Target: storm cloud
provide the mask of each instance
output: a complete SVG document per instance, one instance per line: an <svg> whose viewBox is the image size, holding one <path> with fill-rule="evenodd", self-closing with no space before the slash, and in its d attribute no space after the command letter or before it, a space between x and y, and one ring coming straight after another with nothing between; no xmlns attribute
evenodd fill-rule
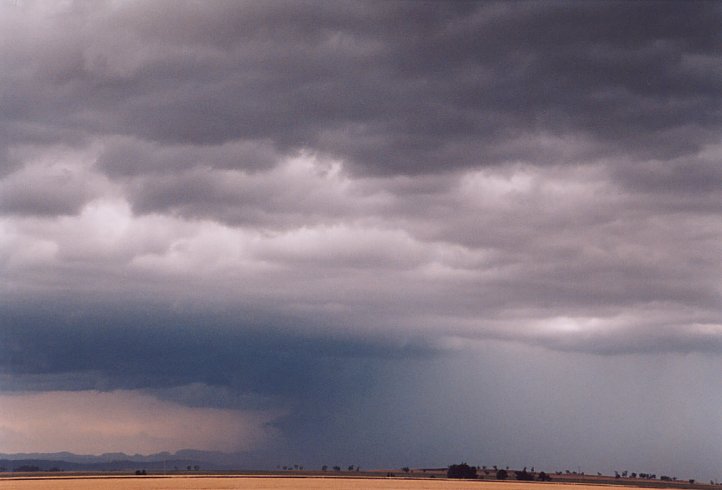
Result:
<svg viewBox="0 0 722 490"><path fill-rule="evenodd" d="M382 434L360 434L358 448L343 446L344 416L364 425L379 421L388 406L395 406L398 440L403 440L404 406L393 395L401 384L418 387L422 396L399 391L408 403L430 403L428 411L408 419L432 425L442 417L421 374L408 376L412 365L425 375L509 365L490 345L518 360L528 355L542 373L559 373L560 359L576 359L600 371L624 358L624 376L599 375L607 389L652 359L685 359L709 373L718 368L722 346L722 220L722 96L722 9L714 2L191 2L17 2L0 3L0 361L3 396L35 396L126 397L129 414L139 399L189 408L264 412L252 429L262 432L274 423L275 453L295 457L314 432L326 434L327 448L315 444L315 465L333 447L359 462L385 463L370 456ZM459 410L485 407L491 420L501 420L502 405L470 396ZM407 454L427 462L453 452L451 440L438 450ZM546 406L549 426L559 422L540 392L533 391L528 407ZM527 454L521 444L510 443L502 453L523 465ZM365 421L358 408L369 395L380 398ZM606 439L586 456L616 466L614 457L601 456ZM646 385L672 390L681 377L669 382L648 376ZM641 420L651 401L629 408L630 421ZM695 431L711 420L705 411L693 417ZM484 377L477 388L487 394L495 382ZM713 471L691 463L679 471ZM201 442L209 448L217 427ZM493 457L470 442L469 450ZM531 428L531 415L517 414ZM559 455L581 454L577 446ZM652 429L639 423L640 436Z"/></svg>

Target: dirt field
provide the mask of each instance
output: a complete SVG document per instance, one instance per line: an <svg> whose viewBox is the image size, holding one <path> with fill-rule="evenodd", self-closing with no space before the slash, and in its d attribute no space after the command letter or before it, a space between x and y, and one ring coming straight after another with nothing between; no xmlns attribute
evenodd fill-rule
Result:
<svg viewBox="0 0 722 490"><path fill-rule="evenodd" d="M151 477L101 477L0 479L0 490L88 490L93 489L126 490L183 490L266 489L283 490L287 489L370 490L439 490L462 489L495 490L519 490L533 488L540 490L606 490L611 489L620 490L617 486L590 485L522 482L500 482L429 480L338 478L236 477Z"/></svg>

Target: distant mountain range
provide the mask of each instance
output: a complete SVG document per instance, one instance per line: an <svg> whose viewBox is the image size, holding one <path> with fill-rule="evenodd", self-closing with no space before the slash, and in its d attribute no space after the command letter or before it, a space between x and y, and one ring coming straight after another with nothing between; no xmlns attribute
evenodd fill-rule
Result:
<svg viewBox="0 0 722 490"><path fill-rule="evenodd" d="M240 469L239 455L227 453L187 449L178 451L174 453L164 452L149 455L117 453L106 453L99 455L80 455L68 452L46 453L20 453L10 454L0 453L0 471L131 471L135 470L160 471L187 470L189 466L192 470L209 470Z"/></svg>

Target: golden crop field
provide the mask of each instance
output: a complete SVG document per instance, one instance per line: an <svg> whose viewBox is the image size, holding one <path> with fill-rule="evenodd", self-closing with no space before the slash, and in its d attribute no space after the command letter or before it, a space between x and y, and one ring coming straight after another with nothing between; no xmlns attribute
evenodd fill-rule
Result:
<svg viewBox="0 0 722 490"><path fill-rule="evenodd" d="M323 478L311 477L306 478L229 476L187 477L173 476L169 477L89 477L67 478L0 478L0 490L88 490L92 489L125 490L185 490L264 489L282 490L291 489L310 490L314 489L327 490L439 490L464 489L491 490L519 490L533 488L540 490L569 490L570 484L521 482L500 482L460 481L421 479L390 479L330 477ZM572 490L603 490L616 487L597 485L583 485L575 484Z"/></svg>

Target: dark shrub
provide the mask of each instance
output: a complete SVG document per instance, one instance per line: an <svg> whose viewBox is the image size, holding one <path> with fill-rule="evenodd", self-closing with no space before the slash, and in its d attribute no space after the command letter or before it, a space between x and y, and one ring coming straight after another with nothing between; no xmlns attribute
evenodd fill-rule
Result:
<svg viewBox="0 0 722 490"><path fill-rule="evenodd" d="M534 477L532 473L528 472L527 471L525 467L522 471L516 471L515 473L517 481L518 480L526 481L530 481L534 480Z"/></svg>
<svg viewBox="0 0 722 490"><path fill-rule="evenodd" d="M447 473L447 478L473 479L477 479L477 471L475 467L472 467L465 463L461 463L461 464L449 466Z"/></svg>

